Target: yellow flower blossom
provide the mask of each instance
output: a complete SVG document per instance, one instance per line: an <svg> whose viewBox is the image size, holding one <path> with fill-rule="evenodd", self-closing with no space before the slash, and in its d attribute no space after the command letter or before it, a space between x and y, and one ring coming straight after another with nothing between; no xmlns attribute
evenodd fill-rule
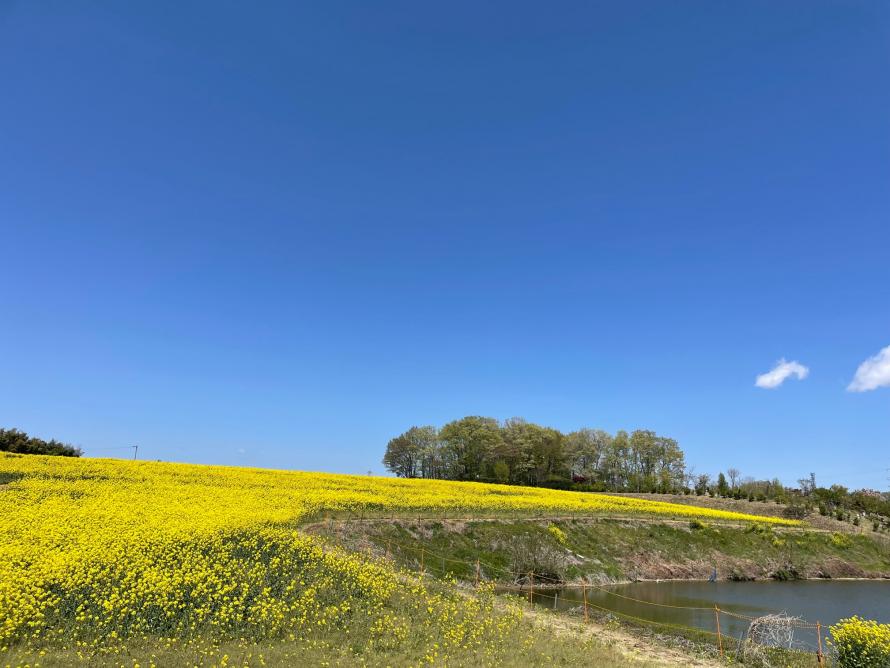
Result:
<svg viewBox="0 0 890 668"><path fill-rule="evenodd" d="M406 586L393 567L325 545L297 530L302 522L332 516L437 515L499 516L512 514L641 515L789 523L778 519L614 496L473 483L397 479L150 462L11 455L0 452L0 473L15 480L0 491L0 647L24 643L85 648L118 644L138 638L162 639L168 647L196 638L254 641L274 637L320 640L333 628L345 630L358 615L370 620L370 641L379 646L398 645L409 636L409 621L425 620L428 627L444 629L428 652L438 662L451 648L497 635L503 617L491 618L477 598L432 594L419 585L403 594L416 600L415 620L406 620L387 611L387 601Z"/></svg>

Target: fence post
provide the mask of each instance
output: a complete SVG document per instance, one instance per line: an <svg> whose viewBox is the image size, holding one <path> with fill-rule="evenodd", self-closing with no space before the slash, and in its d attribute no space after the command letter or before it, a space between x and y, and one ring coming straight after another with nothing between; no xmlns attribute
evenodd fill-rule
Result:
<svg viewBox="0 0 890 668"><path fill-rule="evenodd" d="M817 620L816 627L817 631L818 647L817 660L818 658L818 664L820 668L824 667L824 657L822 648L821 627L821 623Z"/></svg>
<svg viewBox="0 0 890 668"><path fill-rule="evenodd" d="M715 609L716 629L718 641L718 645L720 656L723 657L724 653L720 624L719 609L716 604L714 608Z"/></svg>
<svg viewBox="0 0 890 668"><path fill-rule="evenodd" d="M585 622L589 622L589 617L587 601L587 586L585 582L582 589L583 593L584 620Z"/></svg>

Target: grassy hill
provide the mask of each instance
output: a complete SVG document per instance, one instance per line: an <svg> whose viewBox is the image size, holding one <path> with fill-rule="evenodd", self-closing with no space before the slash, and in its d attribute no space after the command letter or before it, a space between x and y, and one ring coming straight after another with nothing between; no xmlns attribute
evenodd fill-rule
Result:
<svg viewBox="0 0 890 668"><path fill-rule="evenodd" d="M890 578L890 549L866 536L775 526L758 523L744 525L651 519L565 518L552 520L466 521L409 521L318 523L307 528L353 550L371 549L378 555L389 554L406 568L421 568L421 550L425 556L424 566L429 573L473 580L477 559L484 577L504 583L523 580L529 569L562 583L608 583L639 580L706 579L716 570L720 579L742 580L810 578Z"/></svg>
<svg viewBox="0 0 890 668"><path fill-rule="evenodd" d="M538 663L548 656L562 656L568 662L598 655L605 665L630 665L635 659L582 633L575 643L554 643L553 634L532 631L538 621L483 588L473 591L417 574L410 547L385 560L384 547L395 535L417 545L507 562L494 545L534 529L557 541L559 549L583 556L603 546L595 567L576 556L565 572L566 577L625 577L629 574L619 555L632 544L694 551L754 524L762 528L745 543L753 554L798 524L779 518L633 498L504 486L161 463L0 455L0 556L0 662L18 663L45 652L42 664L121 662L121 657L147 665L186 661L206 665L225 665L236 653L239 663L260 663L272 655L280 661L353 665L358 662L408 664L420 662L480 664ZM343 526L353 527L350 540L340 540ZM428 528L409 531L406 523ZM551 525L565 534L559 540Z"/></svg>

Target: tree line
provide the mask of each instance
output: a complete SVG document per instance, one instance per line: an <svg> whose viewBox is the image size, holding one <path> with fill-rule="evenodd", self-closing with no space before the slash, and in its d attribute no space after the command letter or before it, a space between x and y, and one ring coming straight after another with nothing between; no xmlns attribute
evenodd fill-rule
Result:
<svg viewBox="0 0 890 668"><path fill-rule="evenodd" d="M565 434L556 429L535 424L520 418L512 418L502 422L490 417L467 416L437 428L433 426L414 426L389 441L383 461L388 470L400 477L492 482L571 489L578 488L599 491L676 492L683 491L687 480L684 454L675 440L650 430L620 431L613 435L603 430L584 428Z"/></svg>
<svg viewBox="0 0 890 668"><path fill-rule="evenodd" d="M874 519L874 530L885 530L890 524L890 495L873 490L850 490L840 485L818 487L814 473L797 481L797 487L784 486L778 478L760 480L744 475L736 467L729 467L715 477L687 468L684 454L675 440L649 430L619 431L613 435L603 430L584 428L565 434L556 429L535 424L520 418L512 418L502 422L490 417L469 416L448 423L440 428L433 426L415 426L388 441L383 463L389 471L400 477L489 482L593 491L623 492L674 493L783 504L785 515L800 518L815 512L858 524L860 517Z"/></svg>
<svg viewBox="0 0 890 668"><path fill-rule="evenodd" d="M0 451L22 454L33 454L78 457L82 455L82 451L78 448L52 439L48 441L35 437L31 437L27 433L14 429L8 429L0 428Z"/></svg>
<svg viewBox="0 0 890 668"><path fill-rule="evenodd" d="M758 480L749 476L743 477L738 469L731 467L713 479L707 474L691 475L692 492L698 495L762 502L772 501L786 506L785 512L787 516L800 519L816 512L823 516L829 516L858 525L863 517L871 518L875 532L890 527L890 494L870 489L851 490L841 484L833 484L828 487L818 486L814 472L797 480L797 487L786 487L778 479Z"/></svg>

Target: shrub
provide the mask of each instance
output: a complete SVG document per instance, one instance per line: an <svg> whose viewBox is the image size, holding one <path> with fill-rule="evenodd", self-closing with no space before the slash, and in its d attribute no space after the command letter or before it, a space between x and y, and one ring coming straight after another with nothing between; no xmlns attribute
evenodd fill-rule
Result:
<svg viewBox="0 0 890 668"><path fill-rule="evenodd" d="M834 532L831 537L831 543L836 547L843 549L847 549L851 547L853 542L851 536L838 532Z"/></svg>
<svg viewBox="0 0 890 668"><path fill-rule="evenodd" d="M513 537L505 546L509 556L511 566L518 581L530 573L534 573L536 577L543 577L551 581L562 582L564 572L567 562L565 552L542 539L541 533L529 533Z"/></svg>
<svg viewBox="0 0 890 668"><path fill-rule="evenodd" d="M746 533L754 533L760 535L772 535L772 529L769 525L765 524L757 523L752 523L745 529Z"/></svg>
<svg viewBox="0 0 890 668"><path fill-rule="evenodd" d="M692 519L689 524L690 528L694 530L698 530L707 528L706 524L700 520L696 519Z"/></svg>
<svg viewBox="0 0 890 668"><path fill-rule="evenodd" d="M548 527L548 531L555 539L560 545L565 545L567 542L567 536L557 525L551 525Z"/></svg>
<svg viewBox="0 0 890 668"><path fill-rule="evenodd" d="M793 504L785 507L782 512L783 517L791 519L803 519L808 516L810 511L805 505L799 504Z"/></svg>
<svg viewBox="0 0 890 668"><path fill-rule="evenodd" d="M845 619L830 627L831 637L830 643L834 649L840 668L890 668L890 624L880 624L874 621L861 619L855 616L849 619Z"/></svg>

